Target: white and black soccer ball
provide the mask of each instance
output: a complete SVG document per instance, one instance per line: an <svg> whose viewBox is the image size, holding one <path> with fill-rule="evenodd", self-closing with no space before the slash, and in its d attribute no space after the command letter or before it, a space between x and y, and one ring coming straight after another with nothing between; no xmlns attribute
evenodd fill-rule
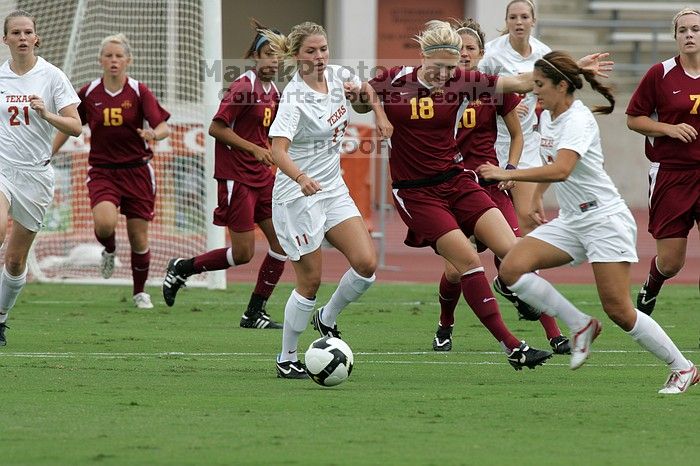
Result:
<svg viewBox="0 0 700 466"><path fill-rule="evenodd" d="M338 338L332 337L323 337L312 342L305 354L305 364L307 372L314 381L320 385L325 386L334 386L339 384L346 380L352 371L354 360L352 351L346 342Z"/></svg>

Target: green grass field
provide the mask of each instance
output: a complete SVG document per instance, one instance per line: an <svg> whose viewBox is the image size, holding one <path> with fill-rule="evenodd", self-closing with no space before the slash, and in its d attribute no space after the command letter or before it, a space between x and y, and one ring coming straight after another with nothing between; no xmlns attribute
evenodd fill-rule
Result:
<svg viewBox="0 0 700 466"><path fill-rule="evenodd" d="M664 365L645 352L607 319L587 366L576 372L568 370L568 356L556 356L537 370L513 371L495 342L463 302L459 306L452 353L434 353L430 347L438 316L435 286L378 284L344 312L338 324L355 355L355 368L348 382L328 390L308 381L276 379L273 360L281 342L281 330L243 330L237 325L251 285L235 286L226 291L184 290L173 308L166 308L157 289L151 289L157 309L141 312L131 307L130 288L33 284L26 288L9 319L8 346L0 349L2 404L0 411L0 465L276 464L429 465L690 464L699 452L700 386L674 398L656 394L668 374ZM654 316L691 360L699 360L700 323L697 287L666 286ZM511 305L502 305L504 317L514 333L536 347L547 347L540 324L518 321ZM585 311L603 318L593 286L561 286L566 295ZM267 308L279 321L291 285L279 286ZM310 325L301 340L300 353L317 336ZM320 304L330 295L332 287L324 287L319 295Z"/></svg>

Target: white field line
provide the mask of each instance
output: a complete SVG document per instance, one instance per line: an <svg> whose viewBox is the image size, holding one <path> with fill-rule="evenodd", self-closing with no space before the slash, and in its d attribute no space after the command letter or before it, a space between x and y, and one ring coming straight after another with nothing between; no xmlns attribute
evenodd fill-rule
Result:
<svg viewBox="0 0 700 466"><path fill-rule="evenodd" d="M10 352L0 351L0 358L43 358L66 359L90 358L101 359L154 358L196 358L209 359L214 358L222 360L227 359L259 357L274 357L274 354L255 352L85 352ZM356 356L366 357L387 356L425 356L430 355L440 357L445 357L452 355L503 356L505 353L494 351L468 351L444 353L429 352L354 352ZM423 361L410 359L402 361L390 361L394 363L417 364L474 364L455 361ZM595 350L593 354L636 354L647 353L643 350ZM684 354L692 354L700 352L696 350L684 350ZM373 361L363 358L363 362L390 362L388 361Z"/></svg>

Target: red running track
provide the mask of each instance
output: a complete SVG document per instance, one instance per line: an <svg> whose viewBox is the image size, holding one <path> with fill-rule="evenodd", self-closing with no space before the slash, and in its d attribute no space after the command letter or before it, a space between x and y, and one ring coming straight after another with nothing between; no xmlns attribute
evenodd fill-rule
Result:
<svg viewBox="0 0 700 466"><path fill-rule="evenodd" d="M376 274L379 282L408 282L437 283L442 271L442 259L429 248L409 248L403 244L406 228L397 214L393 211L387 215L386 230L386 253L383 267L379 267ZM637 248L640 262L633 265L631 276L633 288L637 288L646 278L650 261L655 254L655 242L647 231L648 213L645 209L634 212L638 227ZM696 229L690 235L685 266L678 276L672 279L669 283L697 284L700 276L700 245ZM587 263L576 267L565 266L542 272L542 276L555 283L593 283L592 269ZM229 269L227 276L228 282L255 282L259 266L267 250L267 244L263 236L259 235L256 242L256 253L251 263L235 268ZM326 283L336 283L349 267L346 259L335 249L324 249L322 281ZM492 254L488 252L481 254L488 278L495 276ZM285 282L294 282L293 267L288 262L281 280ZM556 214L550 213L550 219ZM380 244L375 243L378 250Z"/></svg>

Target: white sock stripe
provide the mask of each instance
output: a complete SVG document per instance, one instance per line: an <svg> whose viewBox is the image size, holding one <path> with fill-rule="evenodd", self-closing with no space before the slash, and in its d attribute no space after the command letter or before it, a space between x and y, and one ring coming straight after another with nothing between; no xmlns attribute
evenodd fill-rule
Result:
<svg viewBox="0 0 700 466"><path fill-rule="evenodd" d="M295 300L296 300L301 304L308 307L314 307L316 303L316 299L310 300L300 294L295 290L297 289L293 289L291 293Z"/></svg>
<svg viewBox="0 0 700 466"><path fill-rule="evenodd" d="M228 264L233 267L236 265L233 259L232 252L232 248L228 248L226 252L226 256Z"/></svg>
<svg viewBox="0 0 700 466"><path fill-rule="evenodd" d="M472 269L468 270L461 275L463 277L472 274L485 271L484 267L482 266L483 267L479 267Z"/></svg>
<svg viewBox="0 0 700 466"><path fill-rule="evenodd" d="M267 253L269 256L279 261L284 262L288 259L288 256L279 254L269 249Z"/></svg>
<svg viewBox="0 0 700 466"><path fill-rule="evenodd" d="M22 280L27 278L26 277L28 272L28 267L26 267L26 265L24 270L20 275L16 276L10 274L5 266L3 266L2 274L11 280L16 281Z"/></svg>

